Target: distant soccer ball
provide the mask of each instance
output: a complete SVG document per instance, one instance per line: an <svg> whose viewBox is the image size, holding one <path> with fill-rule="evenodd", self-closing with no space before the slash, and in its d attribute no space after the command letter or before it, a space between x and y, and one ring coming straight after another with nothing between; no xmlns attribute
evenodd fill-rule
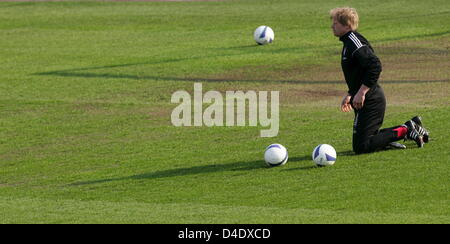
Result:
<svg viewBox="0 0 450 244"><path fill-rule="evenodd" d="M336 152L334 148L330 145L326 144L320 144L314 149L312 154L312 158L315 163L320 166L327 166L332 165L335 163L336 159Z"/></svg>
<svg viewBox="0 0 450 244"><path fill-rule="evenodd" d="M288 160L288 153L286 148L280 144L272 144L267 147L265 151L264 156L265 161L268 166L280 166L286 164Z"/></svg>
<svg viewBox="0 0 450 244"><path fill-rule="evenodd" d="M273 42L274 38L274 33L272 29L270 27L266 26L260 26L255 30L254 35L254 39L259 45L263 45L268 44Z"/></svg>

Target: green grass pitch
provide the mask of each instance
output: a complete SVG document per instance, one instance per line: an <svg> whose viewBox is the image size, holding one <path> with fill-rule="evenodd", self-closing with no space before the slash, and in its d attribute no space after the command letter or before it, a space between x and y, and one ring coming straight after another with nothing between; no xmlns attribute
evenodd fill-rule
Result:
<svg viewBox="0 0 450 244"><path fill-rule="evenodd" d="M0 223L450 223L450 109L450 2L446 0L414 1L298 1L245 0L241 1L143 2L119 2L91 1L69 2L0 2L0 199ZM388 102L383 128L397 125L420 113L431 134L431 141L421 149L407 141L408 150L387 151L355 156L351 151L353 113L340 113L339 104L347 89L340 68L341 43L331 33L328 10L340 6L354 6L360 13L360 32L370 40L383 65L380 83L384 88ZM173 127L169 116L176 105L169 101L176 90L192 92L194 82L202 82L204 91L280 91L280 131L276 138L263 138L258 135L262 127ZM290 159L285 166L269 168L263 163L263 151L270 143L280 143L288 148ZM322 143L332 144L338 152L337 162L331 167L315 167L310 157L314 147ZM276 34L274 44L259 47L253 40L253 30L260 25L271 26Z"/></svg>

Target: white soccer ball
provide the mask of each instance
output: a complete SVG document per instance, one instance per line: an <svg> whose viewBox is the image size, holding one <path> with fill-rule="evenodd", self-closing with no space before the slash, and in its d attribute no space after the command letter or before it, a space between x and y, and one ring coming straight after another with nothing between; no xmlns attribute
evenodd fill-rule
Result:
<svg viewBox="0 0 450 244"><path fill-rule="evenodd" d="M288 153L286 148L280 144L272 144L267 147L265 151L264 156L265 161L268 166L280 166L286 164L288 160Z"/></svg>
<svg viewBox="0 0 450 244"><path fill-rule="evenodd" d="M273 42L274 38L274 33L272 29L270 27L266 26L260 26L255 30L254 35L254 39L259 45L263 45L268 44Z"/></svg>
<svg viewBox="0 0 450 244"><path fill-rule="evenodd" d="M333 165L335 162L337 157L336 156L336 152L334 148L330 145L326 144L320 144L313 150L312 154L312 158L315 163L319 166L326 166Z"/></svg>

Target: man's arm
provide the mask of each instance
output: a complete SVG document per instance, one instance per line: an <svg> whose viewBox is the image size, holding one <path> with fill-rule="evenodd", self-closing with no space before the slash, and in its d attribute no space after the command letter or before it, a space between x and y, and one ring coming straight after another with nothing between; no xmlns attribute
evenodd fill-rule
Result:
<svg viewBox="0 0 450 244"><path fill-rule="evenodd" d="M356 50L353 54L353 56L357 59L361 66L364 70L364 74L362 82L366 87L370 88L377 84L380 74L382 70L381 62L371 49L367 46L362 46L362 47Z"/></svg>
<svg viewBox="0 0 450 244"><path fill-rule="evenodd" d="M353 53L354 57L357 59L361 66L364 70L364 73L361 87L353 99L353 107L356 109L360 109L364 106L365 96L370 89L377 84L380 74L382 70L381 63L377 56L374 53L370 47L366 46L362 46Z"/></svg>

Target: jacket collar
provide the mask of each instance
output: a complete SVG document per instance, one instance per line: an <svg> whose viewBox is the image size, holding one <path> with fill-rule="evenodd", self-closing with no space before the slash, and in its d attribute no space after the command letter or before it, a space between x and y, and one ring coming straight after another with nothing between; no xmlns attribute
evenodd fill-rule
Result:
<svg viewBox="0 0 450 244"><path fill-rule="evenodd" d="M343 40L347 39L347 37L354 31L350 31L348 32L339 38L340 41L345 41Z"/></svg>

